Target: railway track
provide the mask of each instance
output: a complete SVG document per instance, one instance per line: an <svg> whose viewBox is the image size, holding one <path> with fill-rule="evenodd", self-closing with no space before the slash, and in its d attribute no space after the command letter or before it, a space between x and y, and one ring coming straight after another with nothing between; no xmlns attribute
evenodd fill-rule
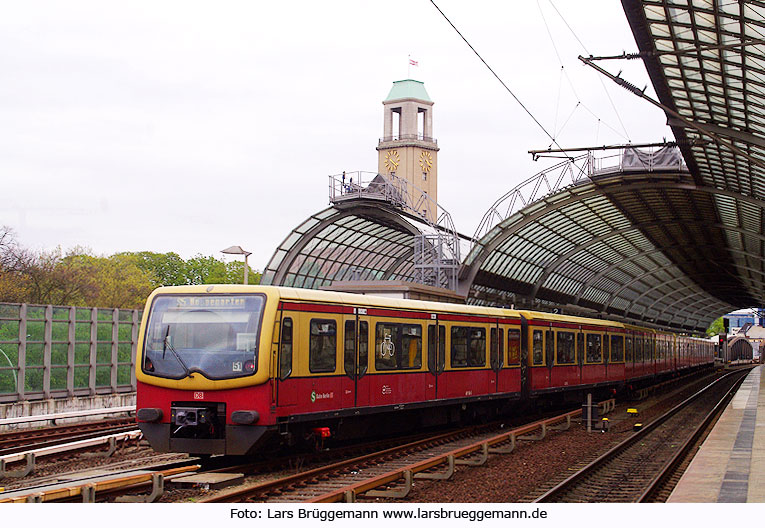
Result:
<svg viewBox="0 0 765 528"><path fill-rule="evenodd" d="M449 479L454 472L455 466L461 464L475 466L485 464L490 453L510 453L520 441L541 440L550 430L563 430L570 427L572 418L579 416L582 410L576 410L565 414L539 421L509 430L495 431L448 433L318 468L287 477L250 486L204 499L199 502L354 502L362 493L365 498L379 497L402 498L409 493L414 479ZM605 405L613 405L612 400Z"/></svg>
<svg viewBox="0 0 765 528"><path fill-rule="evenodd" d="M135 417L124 418L101 421L85 422L76 424L39 428L27 428L4 432L0 433L0 456L81 440L86 440L107 434L128 431L136 428Z"/></svg>
<svg viewBox="0 0 765 528"><path fill-rule="evenodd" d="M676 480L678 471L690 458L701 436L705 433L733 395L749 370L733 372L708 385L607 452L576 473L537 498L534 502L556 502L579 503L604 502L647 502L659 499Z"/></svg>

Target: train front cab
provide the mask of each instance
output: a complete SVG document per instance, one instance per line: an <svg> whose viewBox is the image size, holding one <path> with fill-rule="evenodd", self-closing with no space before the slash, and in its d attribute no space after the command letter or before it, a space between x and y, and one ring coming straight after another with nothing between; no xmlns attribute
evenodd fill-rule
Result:
<svg viewBox="0 0 765 528"><path fill-rule="evenodd" d="M270 415L271 393L270 374L270 357L273 322L278 302L278 292L271 288L216 285L212 286L170 287L157 289L148 299L141 326L136 364L137 393L136 402L138 426L154 450L161 452L184 452L196 454L247 454L273 431L273 422Z"/></svg>

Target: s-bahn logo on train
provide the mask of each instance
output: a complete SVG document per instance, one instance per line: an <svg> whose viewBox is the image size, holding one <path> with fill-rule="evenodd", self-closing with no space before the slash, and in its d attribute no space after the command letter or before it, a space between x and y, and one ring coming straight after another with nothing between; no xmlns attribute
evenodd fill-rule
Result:
<svg viewBox="0 0 765 528"><path fill-rule="evenodd" d="M311 402L314 403L318 400L328 399L332 399L334 398L334 394L333 392L325 393L317 393L316 391L312 391L310 398L311 398Z"/></svg>

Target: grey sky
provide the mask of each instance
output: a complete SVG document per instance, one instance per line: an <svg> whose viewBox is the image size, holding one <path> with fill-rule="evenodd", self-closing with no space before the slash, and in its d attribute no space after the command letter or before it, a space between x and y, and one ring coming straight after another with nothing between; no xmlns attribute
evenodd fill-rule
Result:
<svg viewBox="0 0 765 528"><path fill-rule="evenodd" d="M427 0L295 2L71 2L2 2L0 8L0 173L4 198L0 204L0 222L16 229L22 244L37 249L83 245L100 254L137 250L176 251L185 258L200 253L223 257L218 251L235 243L253 252L250 265L261 270L284 237L307 216L327 206L328 175L357 170L376 171L376 141L382 134L382 103L393 81L407 77L407 55L420 62L410 76L424 82L434 105L434 134L439 143L439 203L450 211L460 232L471 234L494 199L554 161L532 161L526 150L547 147L551 142L486 69ZM637 49L618 0L534 0L506 2L439 0L441 8L538 119L566 147L610 143L657 141L670 136L663 114L579 63L577 54L614 54ZM649 82L640 62L608 62L604 66L641 87ZM560 11L586 49L576 40L554 8Z"/></svg>

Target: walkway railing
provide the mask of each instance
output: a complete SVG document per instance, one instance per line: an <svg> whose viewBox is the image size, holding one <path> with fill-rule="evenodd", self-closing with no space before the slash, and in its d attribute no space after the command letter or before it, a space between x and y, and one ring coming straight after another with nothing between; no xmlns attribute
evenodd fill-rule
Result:
<svg viewBox="0 0 765 528"><path fill-rule="evenodd" d="M334 205L351 200L363 199L372 200L379 200L419 218L429 228L414 237L414 247L413 260L415 275L415 282L431 286L457 290L457 274L461 259L460 238L450 214L425 192L407 181L392 174L386 175L362 171L346 172L329 176L329 200Z"/></svg>
<svg viewBox="0 0 765 528"><path fill-rule="evenodd" d="M136 350L141 311L63 306L0 303L0 402L71 397L134 391L136 384L133 366Z"/></svg>
<svg viewBox="0 0 765 528"><path fill-rule="evenodd" d="M616 150L609 150L604 154L594 155L600 150L591 150L579 156L569 158L532 176L521 183L497 200L485 214L473 236L473 246L484 236L500 223L528 205L568 187L589 181L603 175L621 172L651 172L661 170L688 171L678 147L671 145L653 150L626 147Z"/></svg>

